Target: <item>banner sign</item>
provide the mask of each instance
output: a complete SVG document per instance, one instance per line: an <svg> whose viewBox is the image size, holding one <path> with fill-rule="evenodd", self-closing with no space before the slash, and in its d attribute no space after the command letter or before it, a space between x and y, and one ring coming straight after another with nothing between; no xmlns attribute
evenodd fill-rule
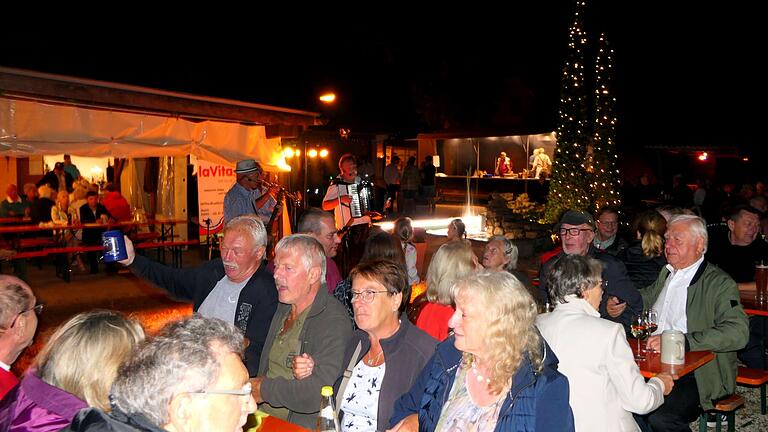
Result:
<svg viewBox="0 0 768 432"><path fill-rule="evenodd" d="M214 234L220 232L223 228L224 211L223 206L224 198L229 189L235 184L236 176L233 167L212 163L198 159L197 171L198 185L199 217L199 232L201 241L205 241L205 238L208 233L208 227L206 220L210 219L210 234Z"/></svg>

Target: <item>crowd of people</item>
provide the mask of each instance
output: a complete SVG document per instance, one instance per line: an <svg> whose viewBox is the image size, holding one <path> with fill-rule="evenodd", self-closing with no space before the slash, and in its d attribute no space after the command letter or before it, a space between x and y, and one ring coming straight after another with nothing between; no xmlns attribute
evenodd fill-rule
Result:
<svg viewBox="0 0 768 432"><path fill-rule="evenodd" d="M749 321L740 302L739 289L754 289L754 265L768 250L759 232L762 212L746 204L731 208L724 223L711 226L688 209L669 207L629 215L608 206L594 213L568 209L554 227L560 245L543 259L537 283L518 268L519 252L515 242L503 236L489 238L481 256L475 254L461 219L450 221L446 242L437 249L422 276L416 266L412 220L401 216L390 234L371 224L369 218L352 216L350 184L360 182L355 158L345 154L339 162L340 176L328 188L322 209L306 209L298 222L298 231L275 242L273 258L268 255L270 214L258 211L274 198L275 189L260 179L260 167L253 160L237 163L238 180L224 204L227 216L219 257L194 268L172 268L135 253L131 240L125 237L127 258L119 262L135 275L192 304L194 315L169 324L155 336L146 336L138 322L112 311L95 311L77 315L56 329L21 380L9 372L10 366L31 343L42 308L29 285L12 276L0 276L0 431L80 431L239 430L254 409L314 430L324 386L332 386L342 431L524 430L688 431L688 424L719 399L734 392L738 359L754 368L764 360L762 322ZM645 381L635 361L627 337L632 319L651 307L659 312L658 328L646 341L646 349L660 350L660 335L668 329L683 332L686 350L713 351L715 359L683 377L662 373ZM414 296L411 291L422 284L425 294ZM406 193L402 181L391 193ZM632 217L629 233L621 223Z"/></svg>
<svg viewBox="0 0 768 432"><path fill-rule="evenodd" d="M16 184L9 184L6 189L6 199L0 203L0 218L16 219L24 223L50 227L55 230L25 234L31 236L52 237L63 246L76 246L81 244L91 246L101 244L101 229L93 228L79 228L80 224L128 221L133 219L131 206L113 182L102 185L91 182L81 176L77 166L72 163L70 155L64 155L64 161L55 163L53 169L46 174L36 183L23 184L23 195L19 195ZM98 252L89 252L85 254L89 266L87 269L81 254L68 254L69 265L83 272L97 273L99 269ZM11 257L14 252L9 243L1 246L8 251L4 258ZM17 275L24 276L24 269L16 262ZM69 227L64 229L54 229L58 227Z"/></svg>

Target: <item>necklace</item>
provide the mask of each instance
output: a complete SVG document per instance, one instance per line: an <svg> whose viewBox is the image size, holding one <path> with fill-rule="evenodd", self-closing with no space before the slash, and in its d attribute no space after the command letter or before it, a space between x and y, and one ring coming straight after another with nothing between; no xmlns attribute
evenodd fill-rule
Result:
<svg viewBox="0 0 768 432"><path fill-rule="evenodd" d="M383 350L375 357L371 357L370 354L368 360L364 362L369 366L371 366L376 363L383 354Z"/></svg>
<svg viewBox="0 0 768 432"><path fill-rule="evenodd" d="M486 377L479 373L477 369L475 364L473 362L471 369L476 378L477 381L480 382L485 381L486 384L490 384L491 382L490 378Z"/></svg>

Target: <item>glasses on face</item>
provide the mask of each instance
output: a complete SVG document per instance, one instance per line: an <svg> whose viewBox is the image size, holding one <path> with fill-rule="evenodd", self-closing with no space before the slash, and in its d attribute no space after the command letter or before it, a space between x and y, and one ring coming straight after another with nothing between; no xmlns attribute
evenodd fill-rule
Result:
<svg viewBox="0 0 768 432"><path fill-rule="evenodd" d="M11 324L9 328L13 328L15 326L16 322L20 316L28 312L33 311L39 316L42 312L44 305L45 304L39 303L41 304L37 304L31 308L22 311L18 313Z"/></svg>
<svg viewBox="0 0 768 432"><path fill-rule="evenodd" d="M592 231L592 229L580 228L560 228L559 230L559 234L560 236L564 236L567 234L573 237L578 236L582 233L580 232L588 231Z"/></svg>
<svg viewBox="0 0 768 432"><path fill-rule="evenodd" d="M390 293L386 290L381 290L377 291L371 290L365 290L367 291L358 292L350 291L350 296L351 302L355 302L356 300L360 300L364 303L370 303L373 301L375 294L380 293Z"/></svg>
<svg viewBox="0 0 768 432"><path fill-rule="evenodd" d="M246 397L251 395L252 390L252 386L250 382L247 382L241 389L235 390L203 390L201 391L187 392L191 394L216 395L228 395L241 396Z"/></svg>
<svg viewBox="0 0 768 432"><path fill-rule="evenodd" d="M618 222L616 221L602 221L598 220L598 224L599 223L604 226L609 227L613 227L618 225Z"/></svg>

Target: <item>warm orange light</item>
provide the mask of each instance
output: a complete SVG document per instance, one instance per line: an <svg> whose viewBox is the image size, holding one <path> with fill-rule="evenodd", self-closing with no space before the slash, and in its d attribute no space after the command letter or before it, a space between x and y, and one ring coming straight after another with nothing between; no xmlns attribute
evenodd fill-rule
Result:
<svg viewBox="0 0 768 432"><path fill-rule="evenodd" d="M335 102L337 96L333 93L327 93L320 96L319 99L321 102L329 104Z"/></svg>
<svg viewBox="0 0 768 432"><path fill-rule="evenodd" d="M313 158L317 157L318 153L319 152L315 149L310 149L309 151L308 149L307 156L310 156L308 157Z"/></svg>
<svg viewBox="0 0 768 432"><path fill-rule="evenodd" d="M291 148L285 148L284 151L284 157L287 158L292 158L294 155L295 154L293 149Z"/></svg>
<svg viewBox="0 0 768 432"><path fill-rule="evenodd" d="M749 158L748 157L744 157L743 160L744 162L748 162L749 160Z"/></svg>
<svg viewBox="0 0 768 432"><path fill-rule="evenodd" d="M702 161L706 161L708 158L708 153L706 152L702 152L698 157L699 160Z"/></svg>
<svg viewBox="0 0 768 432"><path fill-rule="evenodd" d="M298 149L296 149L295 152L295 156L298 157L301 155L301 151Z"/></svg>
<svg viewBox="0 0 768 432"><path fill-rule="evenodd" d="M319 156L322 158L324 158L328 156L329 152L327 149L322 149L321 151L320 149Z"/></svg>

